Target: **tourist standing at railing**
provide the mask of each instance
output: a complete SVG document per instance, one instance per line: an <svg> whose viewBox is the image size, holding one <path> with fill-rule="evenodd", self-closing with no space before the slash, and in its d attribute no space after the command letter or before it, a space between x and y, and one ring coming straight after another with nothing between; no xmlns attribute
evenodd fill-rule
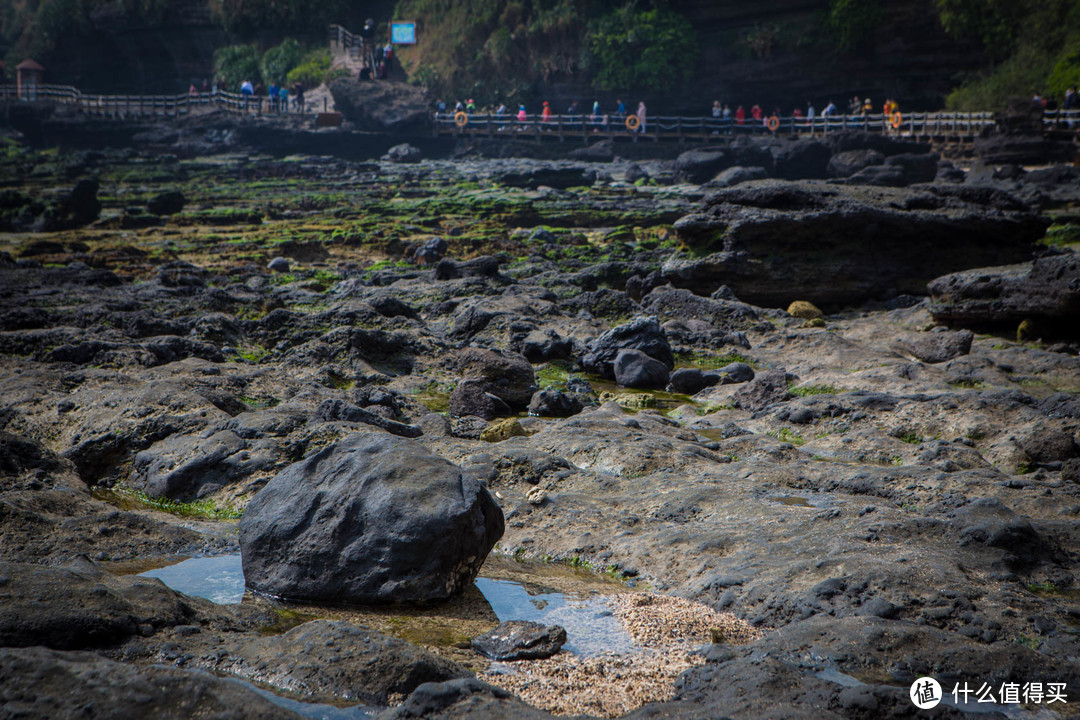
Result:
<svg viewBox="0 0 1080 720"><path fill-rule="evenodd" d="M732 112L728 104L724 104L722 112L722 125L726 134L731 134L732 132L731 126L732 118Z"/></svg>
<svg viewBox="0 0 1080 720"><path fill-rule="evenodd" d="M639 130L642 134L646 132L646 116L647 112L645 103L640 100L637 108L636 115L639 122Z"/></svg>
<svg viewBox="0 0 1080 720"><path fill-rule="evenodd" d="M744 107L740 104L735 111L735 116L736 124L741 126L745 124L746 114Z"/></svg>
<svg viewBox="0 0 1080 720"><path fill-rule="evenodd" d="M542 121L544 123L551 123L552 113L548 101L543 101L543 107L541 115Z"/></svg>
<svg viewBox="0 0 1080 720"><path fill-rule="evenodd" d="M592 121L595 123L598 119L600 115L600 109L598 100L594 100L591 111Z"/></svg>
<svg viewBox="0 0 1080 720"><path fill-rule="evenodd" d="M473 98L469 98L466 103L465 107L465 111L471 115L476 113L476 106Z"/></svg>
<svg viewBox="0 0 1080 720"><path fill-rule="evenodd" d="M496 116L500 118L508 113L508 109L504 103L500 102L498 106L495 111Z"/></svg>
<svg viewBox="0 0 1080 720"><path fill-rule="evenodd" d="M283 113L287 113L289 106L289 91L283 84L279 89L278 93L279 97L279 111Z"/></svg>
<svg viewBox="0 0 1080 720"><path fill-rule="evenodd" d="M859 96L854 96L849 104L849 108L848 113L851 115L856 115L862 113L863 104Z"/></svg>
<svg viewBox="0 0 1080 720"><path fill-rule="evenodd" d="M519 122L523 122L527 121L527 114L525 105L521 104L523 105L519 105L519 109L517 113L517 119Z"/></svg>
<svg viewBox="0 0 1080 720"><path fill-rule="evenodd" d="M617 106L615 114L620 120L626 116L626 110L625 103L621 99L617 99Z"/></svg>
<svg viewBox="0 0 1080 720"><path fill-rule="evenodd" d="M836 114L837 114L837 108L833 102L829 100L829 102L826 106L822 112L822 116L827 118Z"/></svg>
<svg viewBox="0 0 1080 720"><path fill-rule="evenodd" d="M569 115L576 115L580 113L578 102L574 100L567 109L566 114Z"/></svg>
<svg viewBox="0 0 1080 720"><path fill-rule="evenodd" d="M812 102L808 103L808 107L806 115L808 120L812 122L815 117L815 110L814 106Z"/></svg>
<svg viewBox="0 0 1080 720"><path fill-rule="evenodd" d="M1079 98L1075 87L1071 87L1066 90L1062 106L1062 108L1066 113L1066 118L1069 129L1074 126L1074 120L1072 116L1072 112L1080 108L1080 96Z"/></svg>
<svg viewBox="0 0 1080 720"><path fill-rule="evenodd" d="M294 106L298 112L304 112L305 108L305 86L300 82L298 81L293 84L293 100Z"/></svg>

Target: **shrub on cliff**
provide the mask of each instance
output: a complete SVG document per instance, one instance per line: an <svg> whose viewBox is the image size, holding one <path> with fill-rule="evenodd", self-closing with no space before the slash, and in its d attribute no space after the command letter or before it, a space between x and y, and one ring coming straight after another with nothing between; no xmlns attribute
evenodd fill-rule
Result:
<svg viewBox="0 0 1080 720"><path fill-rule="evenodd" d="M314 88L326 81L331 62L330 52L325 49L319 49L308 53L301 62L290 70L286 77L286 81L290 86L298 82L303 84L307 88Z"/></svg>
<svg viewBox="0 0 1080 720"><path fill-rule="evenodd" d="M285 81L287 74L301 62L303 55L303 50L299 42L291 38L287 38L278 45L267 50L263 55L260 61L260 71L265 82L279 84Z"/></svg>
<svg viewBox="0 0 1080 720"><path fill-rule="evenodd" d="M656 7L640 12L633 3L616 9L591 24L588 36L589 69L593 71L594 85L603 90L660 90L687 79L697 62L697 42L694 29L683 15L663 7Z"/></svg>
<svg viewBox="0 0 1080 720"><path fill-rule="evenodd" d="M249 80L253 83L261 82L260 55L256 47L252 45L233 45L220 48L214 53L214 70L216 75L225 79L230 90L237 91L243 81Z"/></svg>

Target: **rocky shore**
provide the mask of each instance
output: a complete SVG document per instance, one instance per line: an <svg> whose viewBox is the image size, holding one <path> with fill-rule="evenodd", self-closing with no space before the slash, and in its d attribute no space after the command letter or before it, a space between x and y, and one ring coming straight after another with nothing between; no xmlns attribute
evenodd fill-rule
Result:
<svg viewBox="0 0 1080 720"><path fill-rule="evenodd" d="M422 159L423 151L355 161L327 156L22 150L5 156L0 219L0 717L300 717L286 701L368 707L381 718L539 718L570 714L638 718L907 718L915 714L907 688L922 675L953 684L1065 683L1069 704L939 706L931 717L1069 717L1080 698L1080 274L1076 258L1080 176L1073 168L953 167L922 149L860 137L685 153L675 160L496 158ZM469 641L501 621L471 583L520 560L514 579L545 593L558 584L532 568L571 566L617 582L601 594L636 649L589 657L565 650L508 672L471 651ZM241 550L252 589L240 605L214 604L128 570ZM355 616L340 605L405 599L420 605L374 605ZM445 614L456 631L429 631L426 621Z"/></svg>

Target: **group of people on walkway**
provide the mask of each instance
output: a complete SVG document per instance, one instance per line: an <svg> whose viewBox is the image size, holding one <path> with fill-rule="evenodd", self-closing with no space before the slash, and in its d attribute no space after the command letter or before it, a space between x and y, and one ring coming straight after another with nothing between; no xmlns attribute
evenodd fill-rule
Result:
<svg viewBox="0 0 1080 720"><path fill-rule="evenodd" d="M291 101L293 109L297 112L303 112L305 108L305 86L300 82L293 83L291 92L284 84L279 86L276 82L271 82L269 88L264 89L261 84L253 84L251 80L245 79L240 86L240 92L246 107L249 103L258 102L261 111L263 106L262 98L266 97L266 106L270 112L284 113L289 111ZM221 79L215 85L214 92L227 90L225 80Z"/></svg>
<svg viewBox="0 0 1080 720"><path fill-rule="evenodd" d="M584 120L590 124L596 126L595 130L606 128L613 119L617 122L626 123L627 128L635 132L645 132L647 115L647 109L644 101L640 101L633 116L628 116L625 102L617 98L614 110L610 112L602 112L600 102L594 99L590 113L586 114L582 112L578 101L572 101L563 116L572 121L579 122ZM472 98L464 102L457 101L454 108L454 114L463 113L468 117L477 114L477 106ZM541 105L539 123L554 123L555 114L550 102L545 100ZM484 108L482 114L493 115L498 119L510 116L510 110L504 102L500 102L494 109ZM524 123L530 121L530 115L525 104L518 104L517 110L513 117L519 122ZM447 114L448 107L445 101L438 99L435 104L436 114ZM627 123L627 117L635 119Z"/></svg>

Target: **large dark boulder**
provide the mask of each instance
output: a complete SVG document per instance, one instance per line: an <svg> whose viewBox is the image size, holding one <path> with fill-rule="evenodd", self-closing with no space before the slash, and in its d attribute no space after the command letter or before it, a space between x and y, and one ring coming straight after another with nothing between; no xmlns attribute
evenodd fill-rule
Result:
<svg viewBox="0 0 1080 720"><path fill-rule="evenodd" d="M511 414L511 410L508 405L497 397L486 391L484 382L476 380L461 380L451 393L449 399L449 412L454 417L474 416L487 420L492 420L498 416Z"/></svg>
<svg viewBox="0 0 1080 720"><path fill-rule="evenodd" d="M1034 102L1028 97L1017 97L1009 100L1005 109L995 115L995 126L983 130L974 141L975 156L985 165L1039 165L1057 162L1070 162L1076 153L1072 142L1055 140L1046 136L1043 131L1043 109L1041 104Z"/></svg>
<svg viewBox="0 0 1080 720"><path fill-rule="evenodd" d="M470 347L461 351L456 358L457 366L463 379L478 381L485 392L492 394L512 408L523 409L528 405L536 388L535 374L529 362L523 357L514 353L500 353L492 350Z"/></svg>
<svg viewBox="0 0 1080 720"><path fill-rule="evenodd" d="M545 389L535 393L529 405L529 414L544 417L569 417L581 411L583 406L580 400L572 394L567 394L555 389Z"/></svg>
<svg viewBox="0 0 1080 720"><path fill-rule="evenodd" d="M333 97L335 106L357 129L378 132L392 131L403 132L429 132L429 113L422 88L403 83L383 81L379 82L368 82L350 78L341 78L330 83L329 89Z"/></svg>
<svg viewBox="0 0 1080 720"><path fill-rule="evenodd" d="M72 229L84 226L98 219L101 209L101 204L97 197L99 182L93 179L84 179L79 181L71 191L57 199L46 208L42 217L34 223L33 229L49 232Z"/></svg>
<svg viewBox="0 0 1080 720"><path fill-rule="evenodd" d="M848 150L833 154L830 158L828 165L828 173L830 177L841 178L847 178L868 167L884 164L885 156L879 150L867 149Z"/></svg>
<svg viewBox="0 0 1080 720"><path fill-rule="evenodd" d="M1080 339L1080 254L1066 253L1039 258L1032 262L1000 267L987 267L955 273L936 278L927 285L931 298L930 311L936 322L979 330L1009 330L1015 332L1018 325L1026 321L1028 325L1027 337Z"/></svg>
<svg viewBox="0 0 1080 720"><path fill-rule="evenodd" d="M702 209L675 222L675 230L693 253L676 253L661 267L666 281L705 296L726 284L743 300L758 305L785 307L796 298L822 306L833 306L925 292L926 283L945 272L1026 260L1048 223L1009 193L985 187L933 185L907 189L769 181L750 183L717 192L704 201Z"/></svg>
<svg viewBox="0 0 1080 720"><path fill-rule="evenodd" d="M693 183L701 184L713 178L722 170L731 166L732 162L730 156L722 150L700 149L684 151L676 158L675 165L677 177L681 180Z"/></svg>
<svg viewBox="0 0 1080 720"><path fill-rule="evenodd" d="M480 481L413 441L382 434L358 434L326 448L279 473L250 502L240 523L240 544L246 583L254 590L278 596L324 602L366 603L397 602L423 602L451 597L468 587L505 527L502 511Z"/></svg>
<svg viewBox="0 0 1080 720"><path fill-rule="evenodd" d="M810 139L801 139L774 148L775 168L776 177L791 180L823 178L827 177L828 173L827 169L831 154L830 148L821 141Z"/></svg>
<svg viewBox="0 0 1080 720"><path fill-rule="evenodd" d="M590 344L588 353L581 359L581 364L586 370L610 379L615 379L614 364L617 355L624 349L635 349L662 363L669 370L674 367L674 359L671 348L663 329L654 317L638 317L630 322L608 330Z"/></svg>
<svg viewBox="0 0 1080 720"><path fill-rule="evenodd" d="M185 197L181 191L175 190L160 193L151 198L147 204L147 212L157 215L172 215L181 212L185 205Z"/></svg>
<svg viewBox="0 0 1080 720"><path fill-rule="evenodd" d="M661 362L636 349L623 349L617 354L613 364L615 379L619 386L634 388L662 388L666 386L669 380L669 369Z"/></svg>
<svg viewBox="0 0 1080 720"><path fill-rule="evenodd" d="M783 402L790 398L786 374L782 371L774 370L757 375L753 380L736 391L733 397L733 406L753 412L757 412L777 403Z"/></svg>

